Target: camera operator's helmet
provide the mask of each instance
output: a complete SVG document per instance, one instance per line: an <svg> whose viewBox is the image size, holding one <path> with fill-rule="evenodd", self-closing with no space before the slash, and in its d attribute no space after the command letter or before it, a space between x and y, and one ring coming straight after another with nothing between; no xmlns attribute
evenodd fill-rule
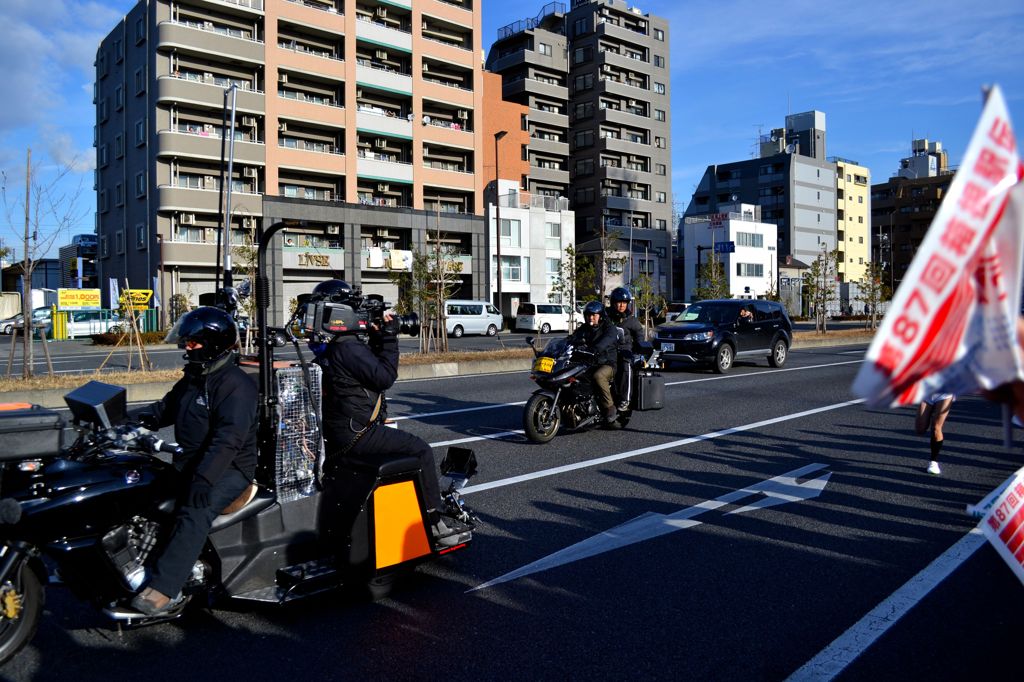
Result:
<svg viewBox="0 0 1024 682"><path fill-rule="evenodd" d="M333 303L348 303L352 292L352 288L348 283L343 280L337 279L331 279L318 284L314 289L311 296L311 300L316 301L327 301Z"/></svg>
<svg viewBox="0 0 1024 682"><path fill-rule="evenodd" d="M190 341L199 343L203 347L185 351L189 361L204 363L218 359L238 345L239 336L236 322L228 312L212 306L202 306L180 317L166 337L166 342L176 344L180 348L185 348L186 343Z"/></svg>
<svg viewBox="0 0 1024 682"><path fill-rule="evenodd" d="M613 305L622 302L631 303L633 299L632 295L626 287L620 287L613 289L610 295L610 300Z"/></svg>
<svg viewBox="0 0 1024 682"><path fill-rule="evenodd" d="M589 315L596 314L603 316L605 311L603 304L599 301L591 301L585 305L584 310L583 308L584 321L589 323Z"/></svg>

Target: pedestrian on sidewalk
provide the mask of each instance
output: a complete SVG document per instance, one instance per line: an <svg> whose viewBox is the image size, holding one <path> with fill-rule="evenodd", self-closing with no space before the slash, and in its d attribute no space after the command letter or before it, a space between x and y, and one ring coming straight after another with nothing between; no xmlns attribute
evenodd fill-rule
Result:
<svg viewBox="0 0 1024 682"><path fill-rule="evenodd" d="M930 433L930 448L931 458L926 470L931 475L941 475L941 469L937 459L944 443L943 427L954 400L954 395L946 393L934 393L919 404L917 416L915 422L915 430L917 434L922 435L926 433Z"/></svg>

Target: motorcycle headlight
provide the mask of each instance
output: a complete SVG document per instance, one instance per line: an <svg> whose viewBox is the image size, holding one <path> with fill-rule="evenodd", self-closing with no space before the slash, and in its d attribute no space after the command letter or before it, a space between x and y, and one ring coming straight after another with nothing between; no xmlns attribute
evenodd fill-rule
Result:
<svg viewBox="0 0 1024 682"><path fill-rule="evenodd" d="M712 339L714 335L714 331L706 331L704 332L700 332L688 334L683 337L682 341L706 341Z"/></svg>

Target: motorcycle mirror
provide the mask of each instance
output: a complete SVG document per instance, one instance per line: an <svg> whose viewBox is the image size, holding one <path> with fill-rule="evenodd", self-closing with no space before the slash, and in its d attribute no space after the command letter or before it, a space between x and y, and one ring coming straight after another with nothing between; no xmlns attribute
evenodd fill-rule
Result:
<svg viewBox="0 0 1024 682"><path fill-rule="evenodd" d="M525 338L525 343L528 345L532 347L534 344L534 338L535 337L529 336Z"/></svg>
<svg viewBox="0 0 1024 682"><path fill-rule="evenodd" d="M474 451L471 449L454 446L450 446L440 464L440 470L442 474L452 478L459 478L468 479L477 473L477 463Z"/></svg>

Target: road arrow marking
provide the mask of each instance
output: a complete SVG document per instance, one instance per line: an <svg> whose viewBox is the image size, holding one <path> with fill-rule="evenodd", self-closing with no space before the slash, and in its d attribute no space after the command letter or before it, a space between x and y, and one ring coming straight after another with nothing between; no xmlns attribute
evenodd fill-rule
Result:
<svg viewBox="0 0 1024 682"><path fill-rule="evenodd" d="M824 469L826 464L811 464L746 488L726 494L667 515L650 512L568 547L469 590L476 591L600 554L701 524L695 517L756 495L764 495L761 499L729 513L742 513L786 503L812 499L820 495L831 475L831 471L802 483L797 480Z"/></svg>

